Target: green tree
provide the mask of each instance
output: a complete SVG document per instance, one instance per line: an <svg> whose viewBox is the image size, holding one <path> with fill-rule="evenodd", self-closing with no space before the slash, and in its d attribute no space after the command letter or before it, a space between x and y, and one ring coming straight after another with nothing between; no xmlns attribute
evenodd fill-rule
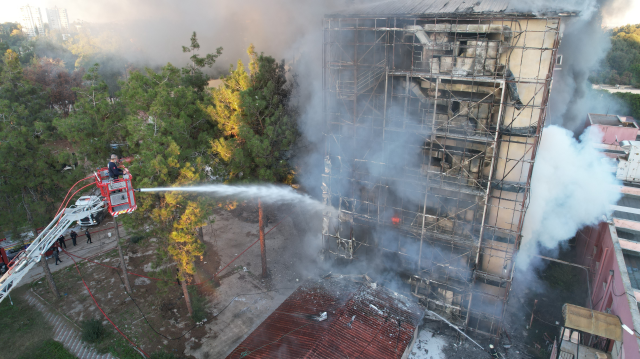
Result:
<svg viewBox="0 0 640 359"><path fill-rule="evenodd" d="M133 72L126 83L122 83L120 98L127 110L124 120L128 135L128 142L135 157L130 168L135 177L136 186L149 188L191 184L206 181L207 171L213 164L214 157L208 153L209 139L217 133L214 125L208 121L196 89L189 86L184 86L183 71L168 63L159 73L146 68L146 73ZM205 198L196 198L177 192L143 194L137 198L138 210L123 220L129 228L146 228L149 235L162 240L165 245L159 247L159 257L169 259L177 263L187 305L191 314L190 300L187 285L195 271L195 262L204 252L204 245L198 238L196 229L204 224L211 210L211 203Z"/></svg>
<svg viewBox="0 0 640 359"><path fill-rule="evenodd" d="M221 88L212 90L214 104L207 109L211 118L223 132L223 136L212 142L212 149L227 165L229 181L253 182L258 181L292 183L294 171L290 163L291 149L298 135L296 124L297 109L291 101L296 85L295 81L287 82L287 72L283 62L279 63L271 57L256 53L252 44L247 51L251 59L248 74L240 60L235 70L231 69L229 76L224 78Z"/></svg>
<svg viewBox="0 0 640 359"><path fill-rule="evenodd" d="M57 156L53 154L45 139L54 112L47 107L47 93L38 86L30 83L24 78L18 54L9 49L4 55L3 67L0 76L0 155L3 160L0 163L0 227L4 230L16 230L25 226L36 228L44 225L51 220L57 209L56 203L62 198L71 184L81 176L80 171L61 171Z"/></svg>
<svg viewBox="0 0 640 359"><path fill-rule="evenodd" d="M208 108L210 116L223 132L223 136L212 142L212 150L227 164L228 176L227 181L255 182L259 181L292 183L294 173L290 163L291 148L298 135L296 127L297 111L291 100L297 83L287 81L287 73L284 66L284 62L278 63L271 57L256 53L253 44L247 49L250 58L249 69L250 73L246 72L240 60L235 70L230 69L230 76L223 79L223 87L212 90L214 104ZM259 229L259 237L261 245L262 277L268 276L262 202L258 197Z"/></svg>
<svg viewBox="0 0 640 359"><path fill-rule="evenodd" d="M71 112L68 117L60 117L55 119L54 124L59 132L76 146L79 155L86 158L91 164L104 164L108 161L108 157L112 151L110 144L124 144L129 132L122 122L124 111L123 103L110 97L108 86L99 74L99 64L94 64L83 77L86 86L73 88L76 94L75 111ZM129 155L128 148L124 146L122 155Z"/></svg>
<svg viewBox="0 0 640 359"><path fill-rule="evenodd" d="M219 46L216 50L216 53L212 53L206 54L203 58L198 55L200 47L195 30L190 39L191 43L190 46L182 46L183 53L194 53L190 58L191 62L187 67L183 68L183 80L186 85L195 88L199 94L203 93L210 79L208 75L204 74L201 70L206 66L211 68L215 61L222 53L223 48Z"/></svg>
<svg viewBox="0 0 640 359"><path fill-rule="evenodd" d="M631 75L635 74L634 67L640 64L640 24L635 25L628 25L613 29L611 32L611 48L605 57L600 69L592 76L591 80L598 83L619 84L627 85L629 84L637 86L640 85L640 77Z"/></svg>

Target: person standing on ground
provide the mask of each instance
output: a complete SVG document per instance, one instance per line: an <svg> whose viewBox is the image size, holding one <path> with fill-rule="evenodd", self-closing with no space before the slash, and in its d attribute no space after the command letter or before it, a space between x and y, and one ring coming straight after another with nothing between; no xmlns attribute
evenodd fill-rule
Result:
<svg viewBox="0 0 640 359"><path fill-rule="evenodd" d="M56 265L58 265L58 262L62 263L62 262L59 258L59 250L58 246L60 245L54 245L53 249L53 253L56 261L55 264Z"/></svg>
<svg viewBox="0 0 640 359"><path fill-rule="evenodd" d="M59 245L61 249L62 247L63 245L65 249L67 248L66 245L64 235L61 235L58 239Z"/></svg>
<svg viewBox="0 0 640 359"><path fill-rule="evenodd" d="M87 243L92 243L91 236L89 231L88 228L85 230L85 234L87 239Z"/></svg>
<svg viewBox="0 0 640 359"><path fill-rule="evenodd" d="M77 233L73 230L70 232L70 236L72 240L73 246L76 246Z"/></svg>

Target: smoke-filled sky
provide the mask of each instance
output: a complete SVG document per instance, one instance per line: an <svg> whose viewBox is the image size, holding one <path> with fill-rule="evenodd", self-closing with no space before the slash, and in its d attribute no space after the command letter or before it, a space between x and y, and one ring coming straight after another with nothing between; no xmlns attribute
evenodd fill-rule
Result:
<svg viewBox="0 0 640 359"><path fill-rule="evenodd" d="M139 53L126 57L135 62L139 61L147 65L162 65L169 61L177 65L185 59L180 53L181 46L186 45L192 30L198 33L203 52L212 52L219 46L226 48L218 63L226 67L244 56L244 51L250 43L254 43L259 50L278 58L290 58L305 46L299 43L313 30L321 30L321 19L324 13L333 11L348 4L374 0L282 0L272 1L252 0L236 1L214 0L184 0L179 2L168 0L144 0L130 1L126 0L94 1L72 0L18 0L0 5L0 22L21 20L20 7L29 4L40 8L46 23L46 8L58 7L67 9L70 21L82 20L94 24L115 24L109 27L117 32ZM604 15L603 26L615 26L640 22L640 1L636 1L621 8ZM516 7L520 4L531 4L531 1L513 0L512 5ZM554 1L549 6L557 6L558 2ZM538 0L543 3L549 0ZM576 0L566 0L570 3Z"/></svg>
<svg viewBox="0 0 640 359"><path fill-rule="evenodd" d="M225 67L236 62L238 58L245 56L245 51L250 43L254 43L258 50L278 58L289 58L305 45L297 43L312 30L317 31L322 29L321 19L325 12L341 8L350 0L287 0L269 1L253 0L235 1L213 0L184 0L179 2L166 0L139 0L134 2L125 0L95 1L68 0L64 1L19 1L0 5L0 22L20 20L20 7L28 3L40 7L42 16L46 19L46 9L55 6L67 9L70 21L81 20L94 24L110 24L109 29L115 32L139 53L123 55L130 60L139 61L147 65L162 65L169 61L177 65L186 58L181 54L181 46L188 44L191 33L197 31L202 53L213 52L221 45L225 49L218 63Z"/></svg>
<svg viewBox="0 0 640 359"><path fill-rule="evenodd" d="M252 1L216 1L204 2L188 0L178 2L163 0L153 1L147 0L131 2L126 0L94 1L68 0L19 0L6 3L1 6L0 17L0 22L14 22L20 20L20 7L29 4L41 8L42 14L46 22L45 9L54 7L67 8L70 21L80 20L101 23L116 21L132 21L150 19L198 21L197 18L216 18L215 14L225 13L225 9L234 9L241 13L248 10L253 6ZM627 8L609 15L604 19L603 26L612 27L640 22L640 2L636 1ZM313 4L322 4L324 1L299 1L301 6L317 9ZM272 8L278 4L284 5L285 2L275 2L263 1L266 8ZM553 5L558 5L563 2L553 1ZM296 2L290 0L289 4L293 6Z"/></svg>

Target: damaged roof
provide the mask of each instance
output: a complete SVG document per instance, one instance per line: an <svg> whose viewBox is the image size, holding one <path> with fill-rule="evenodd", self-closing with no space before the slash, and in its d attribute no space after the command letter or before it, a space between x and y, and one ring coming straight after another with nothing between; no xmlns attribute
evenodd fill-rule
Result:
<svg viewBox="0 0 640 359"><path fill-rule="evenodd" d="M366 5L356 6L340 12L334 15L345 15L349 14L366 15L413 15L436 14L471 14L494 13L506 12L510 0L389 0Z"/></svg>
<svg viewBox="0 0 640 359"><path fill-rule="evenodd" d="M388 0L384 1L376 2L349 7L349 8L326 16L326 17L367 16L435 16L439 17L447 15L457 17L461 15L469 16L476 15L480 16L485 15L505 14L523 16L521 15L537 17L542 15L563 16L575 16L577 12L563 9L551 8L534 13L530 11L518 10L509 7L511 0Z"/></svg>
<svg viewBox="0 0 640 359"><path fill-rule="evenodd" d="M295 291L238 346L227 358L331 358L361 357L368 358L401 357L411 344L414 333L424 314L420 306L401 295L371 283L329 278L303 284ZM313 318L327 312L327 319L320 321Z"/></svg>

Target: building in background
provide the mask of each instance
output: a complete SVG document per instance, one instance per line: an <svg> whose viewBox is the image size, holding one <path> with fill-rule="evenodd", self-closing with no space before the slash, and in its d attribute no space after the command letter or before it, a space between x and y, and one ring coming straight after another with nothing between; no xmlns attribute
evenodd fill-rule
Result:
<svg viewBox="0 0 640 359"><path fill-rule="evenodd" d="M31 5L21 6L21 11L22 19L21 23L23 32L25 32L29 37L33 37L45 34L43 22L41 12L39 7L29 6Z"/></svg>
<svg viewBox="0 0 640 359"><path fill-rule="evenodd" d="M638 169L640 165L640 141L637 141L638 127L633 118L612 115L588 114L587 126L597 126L605 135L601 144L596 145L606 156L612 159L611 170L623 184L620 188L621 197L617 204L612 207L613 212L611 218L603 218L603 222L596 226L580 230L576 236L577 259L589 272L591 296L585 305L594 310L617 315L623 324L627 326L631 332L624 330L622 340L611 343L608 348L599 348L606 352L610 352L612 359L640 357L640 341L633 332L640 330L640 313L638 305L640 298L640 175ZM600 344L589 341L582 344L594 347Z"/></svg>
<svg viewBox="0 0 640 359"><path fill-rule="evenodd" d="M519 246L535 156L544 125L550 86L560 40L562 17L574 15L556 12L541 14L508 12L508 1L435 0L431 1L384 1L325 16L323 66L325 156L322 184L324 202L339 209L339 217L326 215L323 224L323 254L340 262L361 262L385 272L398 274L424 306L443 315L459 328L496 337L500 336L506 304L514 274L514 257Z"/></svg>
<svg viewBox="0 0 640 359"><path fill-rule="evenodd" d="M69 23L67 11L66 9L60 9L56 7L52 9L46 9L47 16L50 28L50 29L54 30L65 31L69 29Z"/></svg>

